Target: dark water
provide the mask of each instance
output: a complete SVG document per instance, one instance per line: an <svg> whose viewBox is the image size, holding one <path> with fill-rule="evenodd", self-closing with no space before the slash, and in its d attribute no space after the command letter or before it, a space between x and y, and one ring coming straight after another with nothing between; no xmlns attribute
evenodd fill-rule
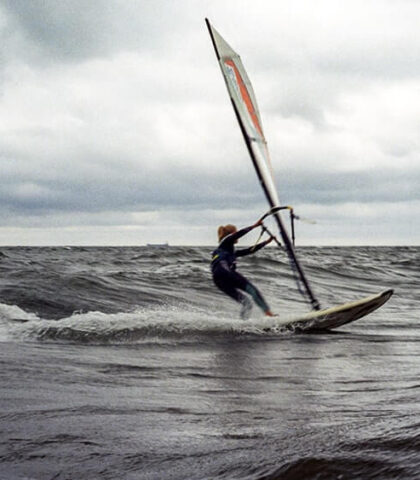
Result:
<svg viewBox="0 0 420 480"><path fill-rule="evenodd" d="M0 248L0 479L113 479L272 479L420 479L420 248L306 248L298 251L316 293L325 307L394 287L394 297L377 312L332 334L300 334L276 329L276 319L265 319L257 309L247 323L237 319L237 305L215 291L208 272L209 248L170 247L164 250L145 248ZM309 309L297 292L285 258L281 251L269 249L241 262L241 270L257 284L280 317L292 317Z"/></svg>

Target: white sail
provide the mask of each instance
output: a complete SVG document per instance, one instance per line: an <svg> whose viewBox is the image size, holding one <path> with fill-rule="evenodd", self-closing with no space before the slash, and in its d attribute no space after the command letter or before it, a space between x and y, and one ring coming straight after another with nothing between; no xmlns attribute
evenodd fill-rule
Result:
<svg viewBox="0 0 420 480"><path fill-rule="evenodd" d="M218 56L219 64L229 93L245 137L246 136L248 148L252 150L251 156L259 178L271 207L279 206L279 201L276 187L274 181L269 153L263 130L260 116L254 92L246 72L239 56L228 44L214 28L208 23Z"/></svg>

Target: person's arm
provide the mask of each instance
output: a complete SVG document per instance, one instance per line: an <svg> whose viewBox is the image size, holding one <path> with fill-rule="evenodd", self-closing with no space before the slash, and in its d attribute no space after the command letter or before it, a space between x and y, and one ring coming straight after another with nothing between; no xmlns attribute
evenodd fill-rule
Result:
<svg viewBox="0 0 420 480"><path fill-rule="evenodd" d="M254 246L244 249L236 250L235 254L236 256L237 257L244 256L255 253L256 252L264 247L270 243L274 238L275 237L270 237L269 239L263 242L261 242Z"/></svg>
<svg viewBox="0 0 420 480"><path fill-rule="evenodd" d="M225 247L228 245L233 245L235 241L242 237L248 233L253 229L261 225L262 221L259 221L254 224L248 227L243 228L239 230L234 233L228 235L224 238L220 244L221 247Z"/></svg>

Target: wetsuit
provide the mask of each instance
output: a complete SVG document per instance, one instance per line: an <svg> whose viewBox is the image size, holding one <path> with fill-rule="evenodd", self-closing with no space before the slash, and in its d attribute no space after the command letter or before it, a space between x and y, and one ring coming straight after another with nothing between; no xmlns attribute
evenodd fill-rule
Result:
<svg viewBox="0 0 420 480"><path fill-rule="evenodd" d="M217 249L213 251L212 256L211 268L215 285L222 291L241 304L241 317L245 319L249 317L251 312L252 304L248 297L241 292L241 290L251 295L256 304L265 312L270 311L268 306L258 289L242 275L236 271L236 258L254 253L260 249L267 245L268 241L262 242L253 247L242 249L235 251L234 245L235 241L251 231L253 227L246 227L223 238Z"/></svg>

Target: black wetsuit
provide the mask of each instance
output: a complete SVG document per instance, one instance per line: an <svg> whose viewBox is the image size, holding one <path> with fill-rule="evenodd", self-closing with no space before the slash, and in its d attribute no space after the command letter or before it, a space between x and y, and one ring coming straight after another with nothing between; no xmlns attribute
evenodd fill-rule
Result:
<svg viewBox="0 0 420 480"><path fill-rule="evenodd" d="M242 249L235 251L234 245L235 241L251 231L253 227L247 227L224 237L217 249L213 251L212 256L211 268L215 285L222 291L238 302L242 304L241 315L242 318L248 318L252 307L250 300L240 291L243 291L251 295L257 305L265 312L269 310L268 306L258 289L242 275L236 271L236 258L254 253L265 246L268 242L262 242L253 247Z"/></svg>

